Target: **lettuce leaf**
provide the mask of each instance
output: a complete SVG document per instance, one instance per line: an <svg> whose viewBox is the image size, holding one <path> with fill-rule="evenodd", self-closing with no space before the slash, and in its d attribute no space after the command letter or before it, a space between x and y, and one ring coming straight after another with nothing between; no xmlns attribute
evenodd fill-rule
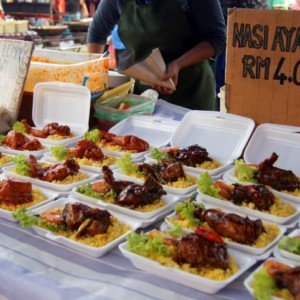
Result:
<svg viewBox="0 0 300 300"><path fill-rule="evenodd" d="M164 238L162 235L158 235L153 238L149 238L148 234L147 234L142 231L139 233L133 232L130 234L126 236L127 242L128 240L128 245L129 251L143 256L147 256L152 254L153 253L157 255L158 256L169 256L169 246L165 244L164 243Z"/></svg>
<svg viewBox="0 0 300 300"><path fill-rule="evenodd" d="M154 148L151 153L151 156L154 160L155 158L158 162L162 162L162 161L171 159L171 157L167 152L161 151L160 151L156 148Z"/></svg>
<svg viewBox="0 0 300 300"><path fill-rule="evenodd" d="M13 125L12 129L23 134L26 134L27 132L26 128L22 122L18 121Z"/></svg>
<svg viewBox="0 0 300 300"><path fill-rule="evenodd" d="M269 300L271 299L273 294L278 290L275 279L274 279L270 276L265 268L262 268L262 269L254 273L253 278L252 284L253 288L253 295L256 299L261 300Z"/></svg>
<svg viewBox="0 0 300 300"><path fill-rule="evenodd" d="M97 199L102 199L111 198L116 198L116 194L112 189L107 193L106 194L97 192L92 189L92 185L93 184L90 183L77 187L77 192L78 192L87 196Z"/></svg>
<svg viewBox="0 0 300 300"><path fill-rule="evenodd" d="M39 216L34 215L32 211L30 211L25 208L19 208L12 213L12 215L15 219L19 221L21 226L24 227L30 227L35 225L36 226L42 227L53 232L58 232L56 231L64 230L66 227L63 225L59 225L52 223L46 221Z"/></svg>
<svg viewBox="0 0 300 300"><path fill-rule="evenodd" d="M294 237L284 236L279 240L278 245L279 249L285 250L291 253L293 253L299 255L300 255L300 238L298 237Z"/></svg>
<svg viewBox="0 0 300 300"><path fill-rule="evenodd" d="M202 203L198 203L194 201L191 199L187 199L183 202L178 204L174 209L176 214L179 215L179 214L183 216L185 218L184 219L188 220L190 226L195 227L201 225L201 223L200 219L195 217L194 212L196 208L204 208L204 206Z"/></svg>
<svg viewBox="0 0 300 300"><path fill-rule="evenodd" d="M71 151L62 145L58 145L54 146L51 146L50 149L52 154L55 159L60 160L58 161L64 160L70 157L71 155Z"/></svg>
<svg viewBox="0 0 300 300"><path fill-rule="evenodd" d="M235 160L235 166L237 173L237 177L239 181L244 182L248 182L257 183L257 181L255 178L255 174L257 171L257 167L246 164L243 159L238 159L240 160Z"/></svg>
<svg viewBox="0 0 300 300"><path fill-rule="evenodd" d="M2 145L5 140L6 136L4 135L0 135L0 145Z"/></svg>
<svg viewBox="0 0 300 300"><path fill-rule="evenodd" d="M26 176L30 176L31 172L29 163L24 155L16 155L18 156L12 157L12 161L16 164L14 168L14 171L18 174Z"/></svg>
<svg viewBox="0 0 300 300"><path fill-rule="evenodd" d="M95 129L84 133L84 139L91 141L95 143L99 142L101 137L100 131L97 129Z"/></svg>
<svg viewBox="0 0 300 300"><path fill-rule="evenodd" d="M137 165L136 165L132 162L131 155L128 153L126 153L117 160L117 164L120 169L126 174L134 174L138 175L143 173L139 171Z"/></svg>
<svg viewBox="0 0 300 300"><path fill-rule="evenodd" d="M215 198L222 199L222 198L219 194L220 189L215 187L214 183L212 178L208 172L205 172L201 174L198 181L198 187L201 192L207 195Z"/></svg>

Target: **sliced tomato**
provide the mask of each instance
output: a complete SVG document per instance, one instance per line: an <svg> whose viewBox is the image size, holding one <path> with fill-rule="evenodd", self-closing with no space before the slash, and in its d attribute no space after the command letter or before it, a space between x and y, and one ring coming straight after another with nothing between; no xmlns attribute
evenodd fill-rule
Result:
<svg viewBox="0 0 300 300"><path fill-rule="evenodd" d="M218 243L222 245L224 245L224 241L222 237L219 235L203 227L198 227L195 229L195 233L204 237L216 243Z"/></svg>
<svg viewBox="0 0 300 300"><path fill-rule="evenodd" d="M121 103L118 109L119 110L121 111L124 110L128 109L132 106L128 103Z"/></svg>
<svg viewBox="0 0 300 300"><path fill-rule="evenodd" d="M41 213L41 218L47 221L48 222L59 225L63 225L64 223L63 218L62 220L61 210L55 209L56 210L52 210L46 211Z"/></svg>
<svg viewBox="0 0 300 300"><path fill-rule="evenodd" d="M233 187L223 182L224 181L217 180L214 184L216 188L220 188L219 195L222 197L228 200L232 199L231 198L231 192L233 189Z"/></svg>

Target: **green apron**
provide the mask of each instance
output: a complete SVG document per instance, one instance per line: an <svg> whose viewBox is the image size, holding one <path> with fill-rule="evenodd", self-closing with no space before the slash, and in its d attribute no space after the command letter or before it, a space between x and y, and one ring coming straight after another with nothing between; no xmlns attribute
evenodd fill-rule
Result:
<svg viewBox="0 0 300 300"><path fill-rule="evenodd" d="M151 4L147 5L140 5L136 4L136 0L125 0L123 11L120 18L118 32L124 44L134 55L134 61L139 62L145 59L151 52L154 48L159 48L166 63L168 63L180 56L195 45L190 28L185 15L179 1L173 0L153 0ZM176 91L171 95L161 95L160 97L168 102L192 109L203 110L216 110L216 104L215 85L214 76L211 67L208 61L203 62L186 68L180 71ZM139 94L149 88L137 81L135 85L135 93Z"/></svg>

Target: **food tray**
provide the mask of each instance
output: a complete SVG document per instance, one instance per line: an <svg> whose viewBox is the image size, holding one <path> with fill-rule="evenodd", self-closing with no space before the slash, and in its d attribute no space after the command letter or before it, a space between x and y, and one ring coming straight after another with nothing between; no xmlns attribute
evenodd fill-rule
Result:
<svg viewBox="0 0 300 300"><path fill-rule="evenodd" d="M300 163L295 163L299 160L300 152L300 127L270 124L266 123L258 126L254 132L244 152L244 159L246 163L259 163L271 156L273 152L277 153L279 156L278 160L273 164L277 167L288 170L292 170L297 176L300 176Z"/></svg>
<svg viewBox="0 0 300 300"><path fill-rule="evenodd" d="M77 187L73 188L70 196L72 196L77 199L81 200L82 202L86 202L90 203L94 205L100 206L104 208L112 211L116 211L120 213L124 214L136 219L151 219L158 215L159 214L166 211L170 212L178 203L178 202L183 199L181 197L169 194L165 195L161 197L166 203L166 205L165 206L155 210L156 211L148 212L141 212L121 206L116 204L108 203L102 200L87 196L78 192L77 191Z"/></svg>
<svg viewBox="0 0 300 300"><path fill-rule="evenodd" d="M159 117L151 116L131 116L118 123L108 131L117 135L134 135L140 138L144 139L149 143L151 147L161 148L167 146L173 133L178 126L180 121L178 121ZM144 155L145 153L140 154L133 154L131 158L137 158L134 156L140 155Z"/></svg>
<svg viewBox="0 0 300 300"><path fill-rule="evenodd" d="M99 175L100 174L102 174L102 167L98 167L89 165L79 164L81 169L86 171L95 173ZM43 155L42 160L49 161L47 162L58 163L63 161L58 161L56 158L55 159L51 153L51 151L47 152ZM112 170L116 169L117 167L117 165L111 165L108 167Z"/></svg>
<svg viewBox="0 0 300 300"><path fill-rule="evenodd" d="M34 88L33 100L32 117L36 129L41 129L46 125L52 122L56 122L60 125L68 125L74 135L73 137L64 139L57 140L38 138L42 143L53 145L68 144L79 140L88 129L90 112L90 90L86 87L70 83L58 82L42 82L36 84Z"/></svg>
<svg viewBox="0 0 300 300"><path fill-rule="evenodd" d="M4 163L0 165L0 173L1 173L3 168L5 167L13 164L13 162L6 162L8 163ZM5 153L3 154L7 155L11 157L14 157L16 155L12 155Z"/></svg>
<svg viewBox="0 0 300 300"><path fill-rule="evenodd" d="M183 165L183 167L185 171L199 175L205 172L207 172L212 176L217 176L220 174L221 174L231 167L232 161L228 160L219 160L218 158L218 161L223 165L218 168L211 170L204 169L200 168ZM157 160L151 157L151 152L145 154L145 161L151 163L157 163ZM160 150L165 150L170 148L172 147L167 147L169 148L164 148ZM215 158L213 157L212 157L209 155L211 158Z"/></svg>
<svg viewBox="0 0 300 300"><path fill-rule="evenodd" d="M46 199L44 201L32 206L28 207L27 206L27 210L32 210L42 205L44 205L58 198L59 194L60 193L43 188L39 187L35 185L31 185L33 189L38 188L46 197ZM0 217L7 220L15 222L17 222L17 221L12 215L13 211L11 211L3 209L0 208ZM3 179L2 177L1 179Z"/></svg>
<svg viewBox="0 0 300 300"><path fill-rule="evenodd" d="M171 147L177 146L183 148L195 144L197 144L207 149L209 155L221 161L231 163L241 155L251 135L255 125L254 121L251 119L227 113L207 111L197 111L193 110L186 113L181 122L173 134L170 140Z"/></svg>
<svg viewBox="0 0 300 300"><path fill-rule="evenodd" d="M286 217L282 217L276 216L256 210L245 207L238 206L231 202L224 200L219 199L206 195L199 191L196 200L200 201L202 200L205 204L207 203L212 205L219 206L223 208L247 215L253 217L262 219L269 222L273 222L279 225L290 227L290 226L294 226L297 222L299 218L300 206L287 200L283 200L281 201L288 202L296 208L296 212L290 216Z"/></svg>
<svg viewBox="0 0 300 300"><path fill-rule="evenodd" d="M69 192L76 186L84 184L94 180L98 177L96 174L85 171L80 170L80 172L84 173L89 176L88 177L87 179L80 181L68 184L60 184L49 182L43 181L38 179L25 176L18 174L13 171L15 167L14 165L3 168L3 173L4 171L5 176L15 178L22 180L29 181L39 186L57 191L63 193Z"/></svg>
<svg viewBox="0 0 300 300"><path fill-rule="evenodd" d="M128 249L128 242L125 242L121 244L120 243L119 248L123 255L131 261L136 268L144 271L149 272L155 275L198 290L210 294L214 294L235 280L257 261L250 257L237 252L233 250L229 249L228 253L233 256L240 268L240 270L232 276L227 279L223 281L212 280L196 275L173 268L164 266L154 261L131 252Z"/></svg>
<svg viewBox="0 0 300 300"><path fill-rule="evenodd" d="M244 184L254 184L250 182L242 182L238 180L235 167L234 167L230 169L223 174L223 179L232 183L239 182L237 183ZM278 191L271 188L270 189L273 193L278 195L283 199L285 199L295 203L300 204L300 197L295 196L287 193L281 192Z"/></svg>
<svg viewBox="0 0 300 300"><path fill-rule="evenodd" d="M253 295L253 289L251 286L251 282L252 282L254 277L253 277L256 272L262 269L263 265L263 262L259 267L254 270L244 281L244 285L250 294ZM292 267L295 267L295 263L292 263L291 261L275 258L271 258L267 260L269 261L270 260L277 262L283 263L288 265ZM274 300L272 299L277 300L282 299L284 298L275 297L275 296L270 299Z"/></svg>
<svg viewBox="0 0 300 300"><path fill-rule="evenodd" d="M28 158L31 154L35 156L36 158L40 158L44 155L43 154L49 151L49 145L42 144L43 148L44 149L34 151L22 150L17 150L9 148L4 146L0 146L0 152L13 155L23 155Z"/></svg>
<svg viewBox="0 0 300 300"><path fill-rule="evenodd" d="M300 263L300 255L295 254L282 249L279 249L278 244L277 244L274 249L274 251L273 253L276 258L285 259L287 259L294 262ZM300 229L296 229L294 230L288 234L289 237L293 237L300 236Z"/></svg>
<svg viewBox="0 0 300 300"><path fill-rule="evenodd" d="M196 195L198 186L199 185L195 184L191 186L186 188L177 188L165 185L162 185L164 190L168 193L181 196L192 197ZM114 177L118 180L123 180L132 181L140 184L144 182L142 179L136 178L125 174L119 169L115 169L114 171L113 169ZM189 173L185 173L194 176L195 176L195 174Z"/></svg>
<svg viewBox="0 0 300 300"><path fill-rule="evenodd" d="M128 225L132 228L132 230L123 235L109 243L103 246L98 248L89 246L75 241L62 236L57 235L51 231L35 226L32 227L35 232L40 235L48 239L72 249L84 254L94 257L98 257L102 256L115 247L126 238L124 237L131 232L139 227L139 223L133 220L128 219L121 215L115 214L117 213L112 213L112 215L116 216L119 220ZM34 214L39 214L47 210L58 207L59 208L63 208L66 203L75 202L79 202L81 201L64 198L61 198L56 201L49 203L38 208L33 210Z"/></svg>
<svg viewBox="0 0 300 300"><path fill-rule="evenodd" d="M250 245L242 244L232 241L229 240L224 238L225 243L229 246L228 247L236 250L246 254L252 255L255 259L260 260L261 260L265 259L269 257L273 250L274 246L283 235L285 233L286 229L285 227L279 226L278 226L280 233L270 244L263 248L261 248L251 247ZM178 219L178 217L175 212L165 217L165 221L168 227L173 227L173 224L167 219L169 218L176 219L174 220ZM217 206L207 204L205 202L205 209L209 209L213 208L220 209L215 207ZM233 212L227 209L222 208L222 211L226 213L233 213ZM192 232L194 231L186 228L183 228L184 231L188 232ZM243 217L247 217L247 215L240 213L237 214ZM255 218L253 217L248 218L254 220Z"/></svg>

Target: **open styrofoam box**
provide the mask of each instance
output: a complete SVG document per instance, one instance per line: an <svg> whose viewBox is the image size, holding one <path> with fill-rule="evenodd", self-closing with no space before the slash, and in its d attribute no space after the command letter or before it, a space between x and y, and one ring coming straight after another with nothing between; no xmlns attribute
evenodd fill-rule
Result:
<svg viewBox="0 0 300 300"><path fill-rule="evenodd" d="M50 144L67 144L79 140L88 129L89 123L91 95L90 91L87 87L71 83L57 82L42 82L36 84L34 89L33 100L32 119L37 129L41 129L49 123L56 122L62 125L68 125L75 135L74 137L60 140L40 139L43 143Z"/></svg>
<svg viewBox="0 0 300 300"><path fill-rule="evenodd" d="M207 149L210 157L217 159L223 162L223 167L227 166L242 155L244 149L252 133L255 126L255 122L252 119L232 114L212 111L200 111L194 110L186 113L181 122L174 132L170 140L171 147L179 146L177 147L184 148L196 144Z"/></svg>
<svg viewBox="0 0 300 300"><path fill-rule="evenodd" d="M286 170L291 170L298 176L300 176L300 164L298 163L300 155L300 127L297 127L285 125L279 125L266 123L258 126L254 132L244 152L244 159L247 164L256 164L261 162L268 158L275 152L279 156L277 161L273 165Z"/></svg>

